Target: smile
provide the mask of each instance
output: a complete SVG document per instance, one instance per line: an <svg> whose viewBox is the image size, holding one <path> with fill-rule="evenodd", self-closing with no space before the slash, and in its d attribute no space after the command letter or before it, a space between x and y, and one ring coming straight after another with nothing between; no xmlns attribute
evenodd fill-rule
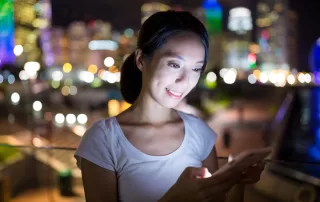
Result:
<svg viewBox="0 0 320 202"><path fill-rule="evenodd" d="M171 90L167 88L166 87L166 91L168 95L174 98L179 99L181 98L183 93L181 93Z"/></svg>

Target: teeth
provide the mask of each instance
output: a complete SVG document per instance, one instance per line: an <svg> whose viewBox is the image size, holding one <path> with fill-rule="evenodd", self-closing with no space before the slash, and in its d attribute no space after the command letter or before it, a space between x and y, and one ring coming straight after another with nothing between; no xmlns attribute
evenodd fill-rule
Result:
<svg viewBox="0 0 320 202"><path fill-rule="evenodd" d="M181 93L180 93L173 91L169 89L167 89L169 92L176 96L181 96L183 94Z"/></svg>

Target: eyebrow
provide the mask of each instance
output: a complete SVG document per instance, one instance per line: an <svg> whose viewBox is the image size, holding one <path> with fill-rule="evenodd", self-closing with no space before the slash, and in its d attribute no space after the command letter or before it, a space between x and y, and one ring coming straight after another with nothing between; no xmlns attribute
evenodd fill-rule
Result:
<svg viewBox="0 0 320 202"><path fill-rule="evenodd" d="M169 51L167 52L165 52L164 56L167 57L171 57L176 58L181 60L186 61L186 59L179 55L173 52ZM197 63L203 64L205 62L203 61L198 61Z"/></svg>

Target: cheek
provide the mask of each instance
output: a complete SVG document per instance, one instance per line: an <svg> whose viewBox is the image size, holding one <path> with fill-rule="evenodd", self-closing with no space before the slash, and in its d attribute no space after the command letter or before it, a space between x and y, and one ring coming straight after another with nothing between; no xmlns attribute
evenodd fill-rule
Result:
<svg viewBox="0 0 320 202"><path fill-rule="evenodd" d="M198 75L194 75L190 76L189 84L189 88L192 89L196 86L200 78L200 74L196 74Z"/></svg>

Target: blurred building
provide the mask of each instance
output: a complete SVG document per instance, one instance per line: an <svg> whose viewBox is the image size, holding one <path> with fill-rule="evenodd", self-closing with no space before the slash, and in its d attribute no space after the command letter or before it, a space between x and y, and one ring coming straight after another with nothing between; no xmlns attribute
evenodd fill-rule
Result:
<svg viewBox="0 0 320 202"><path fill-rule="evenodd" d="M15 45L21 45L23 49L23 53L17 58L17 63L23 63L27 61L41 61L41 50L38 42L40 33L40 28L43 28L47 26L48 22L45 18L39 18L41 10L41 7L37 0L14 0L14 11L15 33Z"/></svg>
<svg viewBox="0 0 320 202"><path fill-rule="evenodd" d="M260 0L257 5L257 17L256 21L257 29L257 39L261 50L258 56L259 63L262 70L269 71L275 69L288 70L290 69L289 65L288 56L289 40L288 38L289 34L289 30L288 26L289 22L288 17L288 7L287 0Z"/></svg>
<svg viewBox="0 0 320 202"><path fill-rule="evenodd" d="M2 63L3 64L9 63L13 63L15 59L15 56L13 51L14 47L14 4L12 0L3 0L5 1L0 1L0 67ZM20 53L21 51L21 46L19 52Z"/></svg>
<svg viewBox="0 0 320 202"><path fill-rule="evenodd" d="M233 68L244 71L251 70L249 69L254 67L249 63L248 57L249 53L249 46L251 38L251 33L253 28L251 12L248 8L242 7L236 7L229 10L228 23L228 29L230 31L224 34L223 54L224 52L223 61L223 67L228 68Z"/></svg>
<svg viewBox="0 0 320 202"><path fill-rule="evenodd" d="M298 49L297 45L298 33L297 27L298 19L296 12L290 10L287 12L288 26L288 63L290 68L293 69L298 69Z"/></svg>
<svg viewBox="0 0 320 202"><path fill-rule="evenodd" d="M142 5L141 10L142 17L141 22L142 23L147 19L153 14L157 12L170 10L171 8L171 7L165 4L157 2L149 2L151 3L146 3Z"/></svg>

